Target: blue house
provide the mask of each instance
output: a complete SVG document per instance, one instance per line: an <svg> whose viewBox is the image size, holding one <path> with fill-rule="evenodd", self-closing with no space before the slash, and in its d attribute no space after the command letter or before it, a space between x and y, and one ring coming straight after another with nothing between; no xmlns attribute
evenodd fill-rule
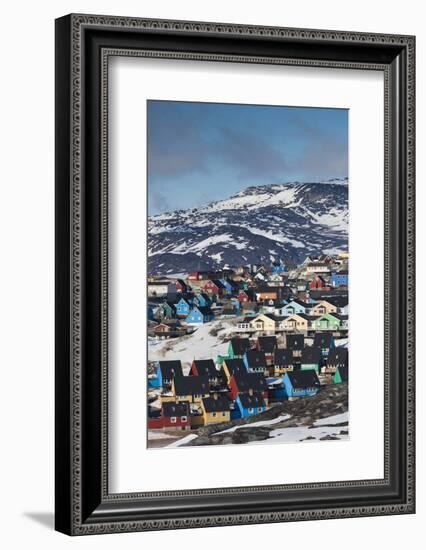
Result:
<svg viewBox="0 0 426 550"><path fill-rule="evenodd" d="M331 283L333 287L346 286L347 288L348 284L348 271L346 270L342 270L337 272L333 272L331 278Z"/></svg>
<svg viewBox="0 0 426 550"><path fill-rule="evenodd" d="M192 308L191 307L190 302L182 297L175 305L176 313L179 316L186 317L190 312Z"/></svg>
<svg viewBox="0 0 426 550"><path fill-rule="evenodd" d="M242 393L238 395L235 401L235 406L239 411L241 419L247 417L266 411L266 405L261 392L255 392L253 393Z"/></svg>
<svg viewBox="0 0 426 550"><path fill-rule="evenodd" d="M323 357L328 357L330 350L335 347L335 341L333 335L329 332L315 332L313 346L314 347L320 348L322 353Z"/></svg>
<svg viewBox="0 0 426 550"><path fill-rule="evenodd" d="M198 306L205 307L210 307L211 305L211 300L206 294L202 293L197 295L196 295L193 300L194 304Z"/></svg>
<svg viewBox="0 0 426 550"><path fill-rule="evenodd" d="M280 308L278 314L282 316L286 316L303 313L304 314L308 314L310 309L307 303L297 300L292 300Z"/></svg>
<svg viewBox="0 0 426 550"><path fill-rule="evenodd" d="M234 291L234 287L231 282L226 279L220 279L220 281L228 294L232 293Z"/></svg>
<svg viewBox="0 0 426 550"><path fill-rule="evenodd" d="M149 321L155 320L154 319L154 310L152 306L150 305L148 305L147 310L147 316Z"/></svg>
<svg viewBox="0 0 426 550"><path fill-rule="evenodd" d="M301 370L294 372L288 372L283 376L283 381L288 397L314 396L320 388L320 382L315 370Z"/></svg>
<svg viewBox="0 0 426 550"><path fill-rule="evenodd" d="M209 307L194 306L187 317L186 322L190 325L201 325L214 319L214 315L212 311L211 311Z"/></svg>
<svg viewBox="0 0 426 550"><path fill-rule="evenodd" d="M278 274L285 273L286 269L284 264L278 259L279 260L275 260L272 265L272 272Z"/></svg>
<svg viewBox="0 0 426 550"><path fill-rule="evenodd" d="M265 353L263 351L253 350L247 350L243 357L243 362L246 369L248 373L261 373L265 375L268 375L268 370Z"/></svg>
<svg viewBox="0 0 426 550"><path fill-rule="evenodd" d="M180 360L170 360L166 361L158 361L155 368L155 376L149 377L148 382L148 386L151 388L156 388L166 386L170 386L174 377L177 376L183 376L182 366Z"/></svg>

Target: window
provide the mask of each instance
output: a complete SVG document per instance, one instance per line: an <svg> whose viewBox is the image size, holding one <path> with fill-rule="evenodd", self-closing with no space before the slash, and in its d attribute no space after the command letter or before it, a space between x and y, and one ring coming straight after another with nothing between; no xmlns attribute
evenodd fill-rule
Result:
<svg viewBox="0 0 426 550"><path fill-rule="evenodd" d="M187 416L182 416L181 419L182 422L187 422Z"/></svg>
<svg viewBox="0 0 426 550"><path fill-rule="evenodd" d="M176 417L170 417L170 422L172 423L176 423L177 419Z"/></svg>
<svg viewBox="0 0 426 550"><path fill-rule="evenodd" d="M212 415L214 417L216 417L216 412L213 412Z"/></svg>
<svg viewBox="0 0 426 550"><path fill-rule="evenodd" d="M226 412L222 412L222 416L225 417L226 416Z"/></svg>
<svg viewBox="0 0 426 550"><path fill-rule="evenodd" d="M261 406L260 408L259 406L258 411L261 412L262 410Z"/></svg>
<svg viewBox="0 0 426 550"><path fill-rule="evenodd" d="M249 413L253 413L254 411L254 409L252 408L250 408L248 409Z"/></svg>

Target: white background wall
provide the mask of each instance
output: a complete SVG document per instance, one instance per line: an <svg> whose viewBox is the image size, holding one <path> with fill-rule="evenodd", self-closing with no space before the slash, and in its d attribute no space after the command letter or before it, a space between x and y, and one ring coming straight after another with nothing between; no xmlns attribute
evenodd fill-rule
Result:
<svg viewBox="0 0 426 550"><path fill-rule="evenodd" d="M57 0L50 2L14 2L3 5L1 34L1 103L0 134L2 157L0 215L1 256L0 285L0 347L1 353L0 422L0 543L5 549L26 548L58 549L72 546L80 548L136 548L149 545L161 547L171 543L175 549L191 546L206 549L244 544L245 548L279 547L308 548L313 544L318 549L359 549L360 545L377 546L393 550L424 539L425 503L425 424L426 408L423 396L426 380L421 351L418 369L418 515L254 526L154 533L101 536L71 539L53 531L53 360L54 208L53 191L54 101L54 18L70 12L79 12L226 22L413 34L417 35L417 79L418 207L418 273L424 273L425 257L421 238L424 231L425 181L425 69L426 35L422 3L414 0L377 2L362 0L347 2L331 0L305 0L294 2L216 0L208 3L195 0L161 0L142 2L123 0L88 0L84 3ZM425 328L422 307L425 298L422 277L418 276L418 334L423 335Z"/></svg>

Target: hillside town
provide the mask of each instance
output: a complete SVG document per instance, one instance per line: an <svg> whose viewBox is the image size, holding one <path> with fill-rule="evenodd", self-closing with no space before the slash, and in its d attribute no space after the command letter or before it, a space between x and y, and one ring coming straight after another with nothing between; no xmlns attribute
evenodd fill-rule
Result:
<svg viewBox="0 0 426 550"><path fill-rule="evenodd" d="M158 441L176 440L210 425L219 431L233 425L233 421L264 419L265 412L283 403L316 396L323 388L348 383L348 332L349 328L348 283L348 253L331 255L308 256L299 266L273 258L270 265L227 266L219 271L200 271L164 277L149 277L147 284L148 334L148 447L159 446Z"/></svg>

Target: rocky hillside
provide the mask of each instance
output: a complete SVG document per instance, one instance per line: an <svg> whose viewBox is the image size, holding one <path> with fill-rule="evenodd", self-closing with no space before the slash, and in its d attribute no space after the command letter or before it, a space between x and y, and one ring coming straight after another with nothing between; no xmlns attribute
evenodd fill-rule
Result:
<svg viewBox="0 0 426 550"><path fill-rule="evenodd" d="M251 417L232 421L221 426L215 425L206 426L196 431L197 436L182 445L187 446L243 444L259 441L278 442L314 441L348 439L348 385L344 384L324 386L314 397L299 398L294 401L285 401L272 407L267 411Z"/></svg>

